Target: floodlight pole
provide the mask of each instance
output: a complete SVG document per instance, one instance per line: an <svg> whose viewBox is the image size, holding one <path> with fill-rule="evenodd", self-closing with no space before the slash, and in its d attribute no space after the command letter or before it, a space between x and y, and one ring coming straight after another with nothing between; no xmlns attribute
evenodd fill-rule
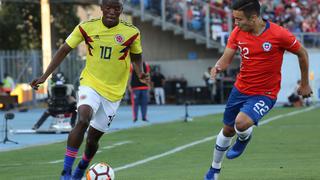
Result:
<svg viewBox="0 0 320 180"><path fill-rule="evenodd" d="M50 7L49 0L41 0L41 18L42 36L42 50L43 74L51 61L52 54L51 41L51 30L50 11Z"/></svg>
<svg viewBox="0 0 320 180"><path fill-rule="evenodd" d="M50 10L50 0L41 0L41 21L42 41L42 72L44 73L48 66L51 60L52 55L51 38L51 29ZM47 81L43 83L44 89L47 89ZM34 100L37 97L33 97Z"/></svg>

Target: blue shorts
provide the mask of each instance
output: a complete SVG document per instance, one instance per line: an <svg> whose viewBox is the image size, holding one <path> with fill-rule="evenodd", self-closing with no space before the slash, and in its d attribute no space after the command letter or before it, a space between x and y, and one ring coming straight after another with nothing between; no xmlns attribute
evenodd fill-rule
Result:
<svg viewBox="0 0 320 180"><path fill-rule="evenodd" d="M233 88L229 96L227 104L225 109L223 121L225 125L231 126L233 127L235 123L235 120L239 112L242 112L249 116L254 122L255 125L258 125L259 120L265 115L272 109L276 101L276 100L270 98L266 96L260 95L246 95L241 93L237 88L233 87Z"/></svg>

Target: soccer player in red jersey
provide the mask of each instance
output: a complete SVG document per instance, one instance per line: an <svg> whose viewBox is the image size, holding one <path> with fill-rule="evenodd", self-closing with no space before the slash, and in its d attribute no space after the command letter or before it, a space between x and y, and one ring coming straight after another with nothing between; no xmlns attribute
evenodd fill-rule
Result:
<svg viewBox="0 0 320 180"><path fill-rule="evenodd" d="M309 64L307 51L303 48L294 35L284 28L279 26L260 17L260 5L258 0L237 0L232 5L234 21L236 26L229 37L227 45L223 54L211 70L211 78L215 78L217 73L227 69L238 49L240 50L241 61L240 72L237 77L234 87L229 96L223 118L224 126L217 136L216 143L213 155L213 162L204 178L206 180L217 180L221 167L222 159L227 150L226 157L229 159L233 159L241 155L245 149L252 136L253 126L258 124L259 120L271 110L276 101L278 93L280 89L281 77L281 69L284 51L288 51L296 55L299 61L301 76L301 83L298 92L304 97L310 97L312 93L309 83L308 74L308 68ZM232 140L232 138L237 133L237 138L233 146L229 150Z"/></svg>

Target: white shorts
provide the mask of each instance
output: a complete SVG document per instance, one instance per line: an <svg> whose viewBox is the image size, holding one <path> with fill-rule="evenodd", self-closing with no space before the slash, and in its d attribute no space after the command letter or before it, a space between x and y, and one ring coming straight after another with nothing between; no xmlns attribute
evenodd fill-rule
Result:
<svg viewBox="0 0 320 180"><path fill-rule="evenodd" d="M93 89L89 87L85 86L79 86L78 97L77 107L81 106L82 105L89 105L93 110L94 111L90 122L90 126L102 132L106 132L109 128L111 123L115 116L120 103L120 100L116 102L112 102L106 99L100 95Z"/></svg>

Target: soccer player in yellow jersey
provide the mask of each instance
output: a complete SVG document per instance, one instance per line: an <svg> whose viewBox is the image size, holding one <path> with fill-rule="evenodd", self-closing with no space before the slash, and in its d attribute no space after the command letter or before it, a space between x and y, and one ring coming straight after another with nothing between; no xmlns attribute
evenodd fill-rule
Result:
<svg viewBox="0 0 320 180"><path fill-rule="evenodd" d="M125 91L129 75L131 60L134 66L134 69L139 76L140 81L147 83L150 81L149 75L143 72L142 63L142 51L139 30L131 24L118 20L123 8L122 0L100 0L100 6L103 14L102 18L94 19L79 24L69 36L63 46L57 52L54 56L52 61L42 76L33 80L30 84L34 89L38 88L39 84L43 83L62 61L70 51L83 41L87 44L87 58L86 65L81 74L78 96L79 96L77 107L78 111L78 118L76 126L72 130L68 137L67 145L64 162L64 166L60 179L65 180L71 179L76 180L81 179L92 158L93 158L98 148L98 141L107 130L115 115ZM73 164L88 127L87 139L84 153L81 160L73 173L71 173Z"/></svg>

